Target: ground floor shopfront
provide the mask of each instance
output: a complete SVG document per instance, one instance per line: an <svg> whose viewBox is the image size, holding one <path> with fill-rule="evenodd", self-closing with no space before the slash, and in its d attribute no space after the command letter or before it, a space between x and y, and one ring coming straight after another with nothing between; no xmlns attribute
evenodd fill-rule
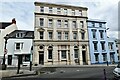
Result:
<svg viewBox="0 0 120 80"><path fill-rule="evenodd" d="M40 41L36 42L38 41L34 42L33 62L34 65L40 65L38 64L45 65L88 65L90 64L89 51L88 42L38 42Z"/></svg>

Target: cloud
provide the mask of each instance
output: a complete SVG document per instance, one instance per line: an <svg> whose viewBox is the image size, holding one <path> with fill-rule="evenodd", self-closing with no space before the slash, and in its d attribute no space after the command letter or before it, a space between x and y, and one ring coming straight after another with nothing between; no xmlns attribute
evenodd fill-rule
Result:
<svg viewBox="0 0 120 80"><path fill-rule="evenodd" d="M18 27L20 29L26 29L33 30L34 28L34 1L45 2L55 3L62 4L67 4L75 6L79 6L88 7L88 17L92 19L98 19L106 21L107 23L106 27L109 27L110 29L108 33L108 35L112 36L112 34L114 35L116 34L117 36L118 26L118 1L120 0L113 0L115 1L111 0L61 0L63 1L59 0L2 0L2 4L1 2L0 5L2 5L2 8L0 8L0 12L3 12L1 13L0 14L0 21L11 21L12 18L16 18ZM114 31L115 31L117 32L113 34Z"/></svg>
<svg viewBox="0 0 120 80"><path fill-rule="evenodd" d="M2 18L1 22L5 21L9 21L10 22L12 18L16 18L18 28L21 29L32 29L33 31L34 24L33 26L34 18L33 20L34 12L34 3L32 2L2 2L2 9L0 11L3 13L1 14L0 15L1 20Z"/></svg>

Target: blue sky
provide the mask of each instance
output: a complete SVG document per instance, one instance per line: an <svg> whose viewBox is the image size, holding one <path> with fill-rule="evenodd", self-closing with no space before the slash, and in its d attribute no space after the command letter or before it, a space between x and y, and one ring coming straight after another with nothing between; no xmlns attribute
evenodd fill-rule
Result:
<svg viewBox="0 0 120 80"><path fill-rule="evenodd" d="M1 0L0 7L0 22L10 22L12 18L16 18L18 29L33 30L34 30L34 3L35 1L44 2L48 2L62 4L68 4L78 6L88 7L88 17L91 19L98 19L106 21L107 23L106 27L111 28L108 31L108 36L114 37L118 37L118 4L119 0L91 0L87 1L89 0L62 0L63 1L59 0L21 0L23 1L19 0ZM116 36L113 36L114 35Z"/></svg>

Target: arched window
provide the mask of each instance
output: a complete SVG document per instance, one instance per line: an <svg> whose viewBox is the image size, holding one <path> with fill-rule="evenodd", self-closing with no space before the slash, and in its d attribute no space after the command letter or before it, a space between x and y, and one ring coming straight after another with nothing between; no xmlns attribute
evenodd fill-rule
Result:
<svg viewBox="0 0 120 80"><path fill-rule="evenodd" d="M74 46L74 58L78 58L78 46Z"/></svg>
<svg viewBox="0 0 120 80"><path fill-rule="evenodd" d="M85 49L86 48L85 45L82 45L82 49Z"/></svg>
<svg viewBox="0 0 120 80"><path fill-rule="evenodd" d="M52 52L53 48L54 47L50 46L48 48L48 59L52 59Z"/></svg>
<svg viewBox="0 0 120 80"><path fill-rule="evenodd" d="M43 45L39 45L41 46L38 48L43 49Z"/></svg>

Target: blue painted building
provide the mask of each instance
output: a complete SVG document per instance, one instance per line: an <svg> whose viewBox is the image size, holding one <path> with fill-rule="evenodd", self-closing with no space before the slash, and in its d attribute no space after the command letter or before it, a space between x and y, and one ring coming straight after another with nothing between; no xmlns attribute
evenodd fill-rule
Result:
<svg viewBox="0 0 120 80"><path fill-rule="evenodd" d="M108 28L106 28L106 23L105 21L93 20L87 20L88 28L89 44L90 48L90 52L91 64L99 64L106 63L108 61L110 63L118 62L117 52L116 47L115 41L114 40L109 38L108 40L107 35L107 33L106 32Z"/></svg>

